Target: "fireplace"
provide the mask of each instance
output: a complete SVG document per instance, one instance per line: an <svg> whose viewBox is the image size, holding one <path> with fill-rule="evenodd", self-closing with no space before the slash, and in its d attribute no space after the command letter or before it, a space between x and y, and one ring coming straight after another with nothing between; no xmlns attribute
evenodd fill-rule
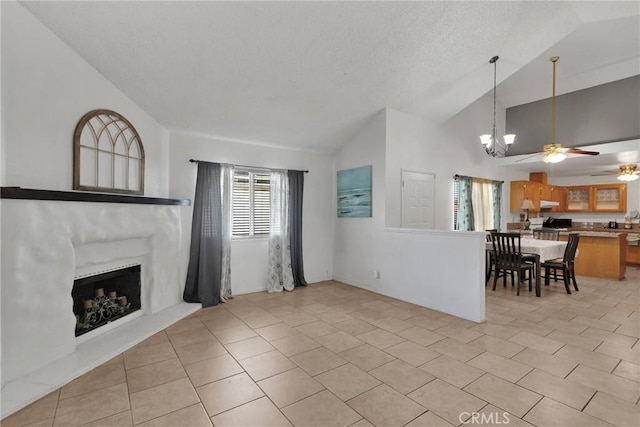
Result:
<svg viewBox="0 0 640 427"><path fill-rule="evenodd" d="M72 287L73 309L76 320L75 333L76 337L80 336L141 309L141 266L139 264L75 279Z"/></svg>
<svg viewBox="0 0 640 427"><path fill-rule="evenodd" d="M183 282L180 278L182 257L180 251L181 233L180 206L144 204L22 199L8 200L2 189L1 222L2 233L1 262L2 295L0 299L3 319L13 319L2 323L2 386L73 354L90 340L126 325L134 320L156 315L181 303ZM72 293L74 280L131 266L141 264L140 285L140 309L116 321L79 336L75 334L76 319L74 314ZM127 333L127 337L145 336L153 327L138 328L134 333ZM95 298L95 291L92 287L86 299ZM101 354L94 354L92 360L103 361ZM75 197L86 197L85 193L70 193ZM86 347L93 351L96 347L95 343ZM107 297L109 289L102 287ZM127 296L129 304L134 298Z"/></svg>

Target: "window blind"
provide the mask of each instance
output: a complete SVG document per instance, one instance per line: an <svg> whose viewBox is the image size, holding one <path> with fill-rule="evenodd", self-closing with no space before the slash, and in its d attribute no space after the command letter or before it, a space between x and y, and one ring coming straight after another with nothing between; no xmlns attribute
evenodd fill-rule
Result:
<svg viewBox="0 0 640 427"><path fill-rule="evenodd" d="M259 173L243 170L236 170L233 177L232 214L232 232L233 236L245 236L264 235L269 234L270 216L270 175L267 173Z"/></svg>

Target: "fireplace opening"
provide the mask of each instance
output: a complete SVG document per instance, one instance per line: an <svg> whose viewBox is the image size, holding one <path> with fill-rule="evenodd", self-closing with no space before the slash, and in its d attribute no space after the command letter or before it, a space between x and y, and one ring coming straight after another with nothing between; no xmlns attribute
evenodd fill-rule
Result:
<svg viewBox="0 0 640 427"><path fill-rule="evenodd" d="M141 267L139 264L117 270L81 278L75 280L72 291L73 303L73 311L76 317L75 336L79 336L134 312L141 308Z"/></svg>

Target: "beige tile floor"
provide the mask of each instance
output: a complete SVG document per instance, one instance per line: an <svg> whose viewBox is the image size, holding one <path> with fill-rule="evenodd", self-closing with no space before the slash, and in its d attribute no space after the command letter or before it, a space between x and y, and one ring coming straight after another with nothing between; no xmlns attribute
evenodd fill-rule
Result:
<svg viewBox="0 0 640 427"><path fill-rule="evenodd" d="M552 284L539 299L526 291L518 297L510 286L487 292L487 322L475 323L336 282L323 282L282 294L259 293L240 296L223 305L199 311L2 421L2 426L212 426L431 426L468 425L557 426L640 426L640 268L629 268L626 280L620 282L579 277L580 291L567 296L561 284Z"/></svg>

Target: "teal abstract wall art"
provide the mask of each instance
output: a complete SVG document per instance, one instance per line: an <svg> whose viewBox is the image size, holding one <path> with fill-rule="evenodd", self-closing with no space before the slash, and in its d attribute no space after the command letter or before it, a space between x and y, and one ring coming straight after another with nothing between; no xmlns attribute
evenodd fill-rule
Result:
<svg viewBox="0 0 640 427"><path fill-rule="evenodd" d="M338 217L349 217L353 218L368 217L372 217L372 166L364 166L362 167L338 171L337 176L337 213Z"/></svg>

